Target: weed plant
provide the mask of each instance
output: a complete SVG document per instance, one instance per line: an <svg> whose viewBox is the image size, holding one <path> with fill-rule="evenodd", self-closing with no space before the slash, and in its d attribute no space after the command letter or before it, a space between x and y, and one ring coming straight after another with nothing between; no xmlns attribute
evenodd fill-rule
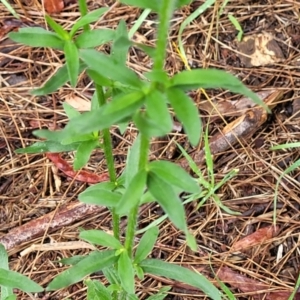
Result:
<svg viewBox="0 0 300 300"><path fill-rule="evenodd" d="M210 182L205 181L201 173L193 166L199 178L195 179L179 166L168 161L149 161L150 139L163 136L172 131L172 116L168 109L172 108L181 123L190 142L194 147L198 144L203 131L197 108L187 94L188 90L202 88L221 88L250 97L257 103L262 104L259 98L235 77L225 72L214 69L196 69L189 71L183 71L171 77L165 72L164 67L168 37L169 24L174 10L188 4L190 0L173 0L165 1L143 0L124 0L119 2L144 9L143 18L151 11L157 14L158 21L156 46L153 48L131 41L125 24L122 20L116 29L91 29L89 24L98 20L108 9L102 8L89 12L85 0L79 0L81 17L68 32L50 17L46 15L46 21L53 31L38 27L24 28L9 35L12 40L34 47L49 47L63 51L65 56L65 64L40 88L33 90L33 94L38 96L52 93L69 81L72 87L76 88L79 75L83 70L94 84L95 90L92 100L91 111L81 114L65 103L64 107L69 120L65 128L59 131L38 130L33 133L43 140L23 149L19 149L17 153L34 153L76 151L74 169L80 169L88 162L91 152L100 147L103 149L108 167L110 181L92 185L79 195L79 200L84 203L105 206L110 210L113 222L113 235L100 230L85 230L80 232L79 238L106 249L93 251L87 256L69 258L63 262L72 266L60 274L47 285L46 291L58 290L82 280L94 272L102 271L108 282L106 286L99 281L88 279L84 281L87 287L87 299L137 299L135 286L136 278L142 281L146 273L180 281L198 288L211 298L217 300L222 299L222 294L205 276L179 265L148 257L154 246L159 234L159 228L154 224L146 228L135 250L134 245L139 206L146 202L156 201L162 208L172 223L185 234L187 244L193 251L197 251L196 239L188 228L185 216L184 204L178 195L184 191L187 196L187 202L199 199L205 200L212 196L223 206L214 193L218 187L213 180L212 163L209 159ZM139 133L127 155L126 166L121 176L117 178L114 163L110 131L110 126L117 125L123 131L129 122L135 125ZM153 64L152 70L145 75L146 81L125 65L129 47L137 47L151 57ZM5 270L12 276L0 272L2 286L24 288L15 282L24 278L16 277L14 272ZM120 219L124 215L128 220L124 241L120 236ZM112 43L109 55L97 51L93 48L108 42ZM167 294L168 286L147 299L163 299ZM44 289L32 282L25 291L37 292ZM7 275L11 280L4 280ZM203 189L209 191L203 194ZM232 176L231 172L226 180Z"/></svg>

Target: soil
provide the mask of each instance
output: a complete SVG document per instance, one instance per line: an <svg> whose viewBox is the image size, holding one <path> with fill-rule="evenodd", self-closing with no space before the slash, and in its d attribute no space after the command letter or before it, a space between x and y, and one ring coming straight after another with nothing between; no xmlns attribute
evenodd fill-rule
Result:
<svg viewBox="0 0 300 300"><path fill-rule="evenodd" d="M300 2L290 0L242 1L229 1L220 16L221 0L217 2L183 30L183 41L188 61L187 67L176 49L179 28L181 23L205 1L196 1L174 12L170 34L165 67L170 76L188 68L215 68L224 70L234 75L255 92L280 92L271 105L272 111L264 120L254 123L250 134L239 136L235 144L213 154L215 181L220 183L231 170L238 169L238 173L216 191L223 205L241 215L232 215L220 208L211 197L198 208L199 199L186 205L186 216L190 231L197 237L198 251L193 253L186 245L183 234L167 220L160 225L159 240L150 256L181 265L199 271L219 286L214 273L218 273L237 299L288 299L295 286L299 274L300 258L299 250L300 218L300 175L299 168L285 175L278 185L278 201L274 206L275 187L281 174L300 158L298 147L273 151L272 146L299 141L300 70ZM78 195L89 185L68 178L49 161L44 154L19 155L14 151L38 140L32 133L37 128L62 128L67 120L62 105L66 98L79 98L89 101L94 90L83 74L75 90L68 84L51 95L37 97L30 94L32 89L43 85L64 62L63 52L40 48L32 48L14 43L7 36L8 32L24 26L45 26L43 8L36 0L12 3L22 20L16 20L0 3L0 225L0 240L13 239L16 232L23 233L24 225L52 213L52 218L62 209L78 204ZM110 211L97 209L54 228L49 225L41 232L11 246L8 251L10 268L28 276L44 287L58 274L67 268L56 262L63 258L87 254L90 250L77 243L80 228L112 231ZM236 115L230 105L242 97L223 90L216 89L203 91L189 91L199 110L199 114L212 139L234 124L237 119L246 117L245 109ZM267 33L276 49L280 48L280 57L269 61L266 65L261 60L258 66L251 63L243 55L237 36L237 31L228 18L228 13L236 17L243 29L245 37ZM144 280L137 283L137 292L139 299L145 299L163 286L172 286L167 299L205 299L205 295L200 291L183 284L160 277L147 275ZM151 159L161 158L178 162L181 153L174 142L180 143L192 156L202 150L203 144L193 149L188 143L182 128L177 126L169 136L153 141ZM95 24L95 28L115 28L120 20L125 20L129 30L141 13L140 9L124 6L114 1L88 1L90 11L103 6L111 7L108 13ZM118 128L112 128L114 153L118 174L122 173L128 149L136 136L136 130L132 124L122 136ZM17 299L85 299L86 288L81 282L68 288L50 293L28 294L17 291ZM151 13L132 39L154 46L156 14ZM128 66L142 76L152 66L149 57L134 47L128 57ZM52 15L65 29L69 29L79 15L77 4L68 1L63 11ZM164 213L159 206L154 203L141 208L138 228L142 229ZM95 151L86 169L99 175L107 171L103 151ZM53 250L30 250L21 255L23 251L34 245L49 244L56 245ZM209 99L218 106L227 104L220 114L204 105ZM198 165L205 179L209 176L205 162L199 160ZM74 157L72 153L64 153L63 157L71 164ZM275 209L276 226L269 236L263 228L273 228ZM93 279L104 280L102 274L92 274ZM248 239L258 233L257 241L251 244ZM64 248L61 243L74 243L73 248ZM109 44L98 49L109 53ZM245 280L244 285L234 281ZM250 279L252 288L246 287ZM239 240L244 246L236 246Z"/></svg>

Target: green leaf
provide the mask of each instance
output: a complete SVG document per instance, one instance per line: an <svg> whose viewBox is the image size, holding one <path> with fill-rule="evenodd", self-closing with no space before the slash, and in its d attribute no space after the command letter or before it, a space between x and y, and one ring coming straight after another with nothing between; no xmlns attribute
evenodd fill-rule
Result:
<svg viewBox="0 0 300 300"><path fill-rule="evenodd" d="M147 173L145 170L140 170L133 178L131 182L129 184L126 190L117 207L116 208L116 213L120 215L123 215L127 213L142 200L141 199L146 187Z"/></svg>
<svg viewBox="0 0 300 300"><path fill-rule="evenodd" d="M238 93L250 98L256 103L264 107L268 111L267 105L253 92L249 89L238 79L234 76L230 74L220 70L212 69L196 69L188 71L183 71L175 75L171 80L171 85L178 88L186 90L201 88L220 88L227 89L235 93Z"/></svg>
<svg viewBox="0 0 300 300"><path fill-rule="evenodd" d="M162 136L165 135L171 131L173 123L169 112L167 104L167 100L164 94L163 94L157 90L152 90L146 97L146 103L147 113L149 117L162 131Z"/></svg>
<svg viewBox="0 0 300 300"><path fill-rule="evenodd" d="M172 264L161 260L153 259L148 259L143 261L140 265L143 269L145 273L149 273L154 275L161 276L182 282L183 282L192 286L198 288L204 292L208 296L214 300L222 300L222 295L220 291L204 276L199 273L194 272L188 269L175 264Z"/></svg>
<svg viewBox="0 0 300 300"><path fill-rule="evenodd" d="M98 140L91 140L83 142L82 142L77 149L75 157L73 166L75 170L79 170L86 165L89 160L90 157L93 150L97 147L99 143Z"/></svg>
<svg viewBox="0 0 300 300"><path fill-rule="evenodd" d="M89 48L93 48L102 45L111 41L114 40L115 36L115 31L111 29L107 29L106 28L102 29L96 29L89 31L81 33L75 40L75 43L79 49Z"/></svg>
<svg viewBox="0 0 300 300"><path fill-rule="evenodd" d="M112 101L106 104L99 109L84 113L80 116L72 120L68 124L74 131L77 130L82 133L87 133L96 131L108 128L112 125L122 121L133 114L135 111L141 107L144 101L144 93L137 91L126 93L117 95Z"/></svg>
<svg viewBox="0 0 300 300"><path fill-rule="evenodd" d="M177 117L181 122L188 137L192 145L196 146L199 142L202 130L201 120L198 114L198 111L192 100L181 90L177 88L171 88L167 90L168 98L175 112Z"/></svg>
<svg viewBox="0 0 300 300"><path fill-rule="evenodd" d="M108 8L106 7L101 7L101 8L94 10L91 12L82 17L77 21L75 23L72 28L70 32L70 36L73 37L74 35L78 30L79 29L89 24L98 20L104 13L108 11Z"/></svg>
<svg viewBox="0 0 300 300"><path fill-rule="evenodd" d="M120 279L115 267L113 266L105 268L102 270L104 277L108 280L111 285L119 285L120 283Z"/></svg>
<svg viewBox="0 0 300 300"><path fill-rule="evenodd" d="M99 252L100 251L91 252L89 255L74 266L63 272L54 278L50 283L46 289L47 291L51 291L60 289L71 285L81 280L86 276L99 271L114 264L117 260L114 250L107 250Z"/></svg>
<svg viewBox="0 0 300 300"><path fill-rule="evenodd" d="M1 244L0 245L0 269L9 270L8 257L5 247ZM13 292L13 288L0 285L0 289L1 293L0 294L1 300L6 299L7 299L11 296L14 296Z"/></svg>
<svg viewBox="0 0 300 300"><path fill-rule="evenodd" d="M56 152L66 152L73 151L77 149L79 145L79 143L75 143L66 145L62 145L61 143L53 141L43 141L41 142L37 142L32 145L25 148L22 148L15 150L15 153L20 154L28 153L28 154L33 153L37 153Z"/></svg>
<svg viewBox="0 0 300 300"><path fill-rule="evenodd" d="M132 43L129 39L127 30L126 23L123 19L119 23L115 33L116 33L112 46L111 54L111 58L117 61L124 66L126 65L127 57L129 48L132 44Z"/></svg>
<svg viewBox="0 0 300 300"><path fill-rule="evenodd" d="M78 111L72 106L66 102L64 102L63 105L64 110L68 118L70 119L80 116L80 112Z"/></svg>
<svg viewBox="0 0 300 300"><path fill-rule="evenodd" d="M161 300L166 299L164 298L168 295L167 292L172 288L167 286L162 288L157 292L159 293L152 295L145 300Z"/></svg>
<svg viewBox="0 0 300 300"><path fill-rule="evenodd" d="M75 255L73 256L68 258L64 258L57 261L58 262L61 264L66 265L74 265L78 263L87 256L79 255Z"/></svg>
<svg viewBox="0 0 300 300"><path fill-rule="evenodd" d="M138 264L147 257L152 250L154 246L158 236L159 232L159 230L157 226L155 226L145 232L140 241L136 250L134 261L134 263L136 263Z"/></svg>
<svg viewBox="0 0 300 300"><path fill-rule="evenodd" d="M100 230L85 230L87 231L82 231L79 236L82 239L89 242L90 243L107 247L114 249L120 249L123 247L119 241L112 235Z"/></svg>
<svg viewBox="0 0 300 300"><path fill-rule="evenodd" d="M132 6L133 6L145 9L148 8L156 12L158 12L160 9L161 4L161 0L121 0L120 2L127 5Z"/></svg>
<svg viewBox="0 0 300 300"><path fill-rule="evenodd" d="M200 188L195 179L191 177L188 173L179 166L171 162L162 160L160 161L154 161L149 164L149 170L157 175L160 179L165 181L169 183L168 184L176 186L183 189L185 191L192 193L196 193L200 192Z"/></svg>
<svg viewBox="0 0 300 300"><path fill-rule="evenodd" d="M89 69L87 71L87 75L97 84L101 86L110 87L112 87L114 84L115 83L111 80L101 75L97 72L93 70Z"/></svg>
<svg viewBox="0 0 300 300"><path fill-rule="evenodd" d="M99 74L103 76L122 83L126 85L134 87L139 88L143 87L143 83L134 72L122 64L114 60L110 57L93 49L82 49L80 52L80 56L84 62L88 65L89 68L94 70L98 72Z"/></svg>
<svg viewBox="0 0 300 300"><path fill-rule="evenodd" d="M187 230L187 226L185 218L185 213L183 205L181 201L178 196L170 185L159 177L154 173L150 171L148 174L147 183L150 192L156 199L159 204L163 209L166 213L171 221L173 222L176 227L186 232Z"/></svg>
<svg viewBox="0 0 300 300"><path fill-rule="evenodd" d="M127 252L125 249L120 255L118 259L118 274L120 278L122 287L126 292L130 294L134 294L134 287L135 283L134 278L134 271L132 263L132 261L129 257Z"/></svg>
<svg viewBox="0 0 300 300"><path fill-rule="evenodd" d="M31 27L29 28L20 28L18 32L12 32L8 35L10 39L16 42L24 44L33 47L46 47L59 49L63 49L64 45L64 41L60 39L58 35L57 34L44 29L39 27Z"/></svg>
<svg viewBox="0 0 300 300"><path fill-rule="evenodd" d="M17 298L16 297L18 296L14 295L11 295L2 299L7 300L16 300ZM1 293L1 297L3 295L5 295ZM3 289L2 287L2 291L3 293Z"/></svg>
<svg viewBox="0 0 300 300"><path fill-rule="evenodd" d="M139 163L137 159L135 158L139 157L140 153L140 135L138 135L134 141L131 147L129 148L126 161L125 170L125 187L128 187L130 183L138 171L138 167Z"/></svg>
<svg viewBox="0 0 300 300"><path fill-rule="evenodd" d="M121 199L122 195L116 192L113 192L109 190L101 189L91 189L93 190L86 189L83 193L79 194L79 197L78 197L80 201L85 203L90 204L109 207L116 207Z"/></svg>
<svg viewBox="0 0 300 300"><path fill-rule="evenodd" d="M6 8L16 19L20 19L20 17L13 8L9 2L5 0L1 0L1 2Z"/></svg>
<svg viewBox="0 0 300 300"><path fill-rule="evenodd" d="M133 43L135 47L136 47L140 49L146 53L150 58L154 58L155 56L155 48L153 47L138 43Z"/></svg>
<svg viewBox="0 0 300 300"><path fill-rule="evenodd" d="M88 279L90 280L85 280L84 283L87 287L87 300L112 300L111 295L107 289L100 281L96 280L92 280Z"/></svg>
<svg viewBox="0 0 300 300"><path fill-rule="evenodd" d="M19 273L13 271L0 268L0 284L1 286L5 286L11 288L16 288L21 290L25 292L30 292L35 293L42 292L44 289L39 285L27 277Z"/></svg>
<svg viewBox="0 0 300 300"><path fill-rule="evenodd" d="M141 281L144 280L144 272L142 268L138 265L134 264L133 266L135 271L135 273L137 276Z"/></svg>
<svg viewBox="0 0 300 300"><path fill-rule="evenodd" d="M133 119L134 123L141 133L150 138L154 137L158 137L166 135L166 130L160 126L160 124L156 122L149 117L147 112L141 111L137 111L133 117Z"/></svg>
<svg viewBox="0 0 300 300"><path fill-rule="evenodd" d="M44 95L51 93L55 91L66 83L68 80L69 79L67 67L65 64L63 67L59 68L55 74L51 76L49 80L45 83L43 87L36 89L35 89L30 93L37 96Z"/></svg>
<svg viewBox="0 0 300 300"><path fill-rule="evenodd" d="M78 50L76 46L73 41L69 40L67 42L66 40L64 47L64 51L66 62L69 78L72 87L75 88L77 84L77 79L79 72L79 55Z"/></svg>
<svg viewBox="0 0 300 300"><path fill-rule="evenodd" d="M63 29L64 28L48 15L45 16L46 21L48 24L57 34L62 40L66 40L65 41L70 39L70 37L67 31Z"/></svg>

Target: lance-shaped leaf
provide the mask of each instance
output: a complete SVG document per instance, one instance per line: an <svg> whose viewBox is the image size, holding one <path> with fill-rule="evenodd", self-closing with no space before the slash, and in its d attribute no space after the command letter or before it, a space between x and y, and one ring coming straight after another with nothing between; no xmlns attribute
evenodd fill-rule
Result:
<svg viewBox="0 0 300 300"><path fill-rule="evenodd" d="M201 88L220 88L227 89L235 93L243 94L247 97L251 98L254 102L264 107L268 112L269 110L264 102L259 98L257 94L253 92L244 85L239 79L232 75L226 72L220 70L212 69L193 69L195 70L185 71L181 72L173 76L171 80L171 85L186 90Z"/></svg>
<svg viewBox="0 0 300 300"><path fill-rule="evenodd" d="M187 230L187 226L185 218L185 211L182 202L177 195L171 185L159 177L153 172L149 171L147 179L147 185L151 194L155 197L156 200L166 213L171 221L173 222L176 227L186 232Z"/></svg>
<svg viewBox="0 0 300 300"><path fill-rule="evenodd" d="M196 146L199 142L202 130L201 120L198 114L198 111L192 100L179 88L169 88L167 91L168 98L170 102L172 107L173 107L177 117L181 122L188 137L192 145Z"/></svg>
<svg viewBox="0 0 300 300"><path fill-rule="evenodd" d="M101 8L94 10L91 12L82 17L77 21L75 23L72 28L70 32L70 36L73 37L73 36L77 31L79 29L89 24L98 20L108 9L107 7L101 7Z"/></svg>
<svg viewBox="0 0 300 300"><path fill-rule="evenodd" d="M30 28L20 28L18 32L13 32L9 33L9 38L16 42L24 44L33 47L47 47L59 49L63 49L64 43L64 42L57 34L44 29L39 27L32 27Z"/></svg>
<svg viewBox="0 0 300 300"><path fill-rule="evenodd" d="M65 56L66 62L69 78L71 85L74 89L77 83L77 79L79 72L79 57L78 50L76 46L73 41L69 40L65 42L64 49Z"/></svg>
<svg viewBox="0 0 300 300"><path fill-rule="evenodd" d="M132 261L129 257L127 251L122 251L119 257L118 262L118 274L121 281L121 285L124 290L128 293L130 294L134 294L134 269L132 263Z"/></svg>
<svg viewBox="0 0 300 300"><path fill-rule="evenodd" d="M184 170L179 166L175 164L168 161L154 161L149 164L149 170L157 175L162 180L167 182L171 185L178 187L185 191L192 193L196 193L200 192L200 190L199 186L195 180Z"/></svg>
<svg viewBox="0 0 300 300"><path fill-rule="evenodd" d="M111 41L115 38L115 33L116 32L111 29L107 29L103 28L105 29L97 29L81 33L75 40L75 43L79 49L88 48L93 48L104 44Z"/></svg>
<svg viewBox="0 0 300 300"><path fill-rule="evenodd" d="M79 234L80 238L91 243L107 247L114 249L121 249L122 247L121 243L112 235L100 230L85 230L87 231L83 231Z"/></svg>
<svg viewBox="0 0 300 300"><path fill-rule="evenodd" d="M59 24L53 19L48 15L46 15L45 18L48 24L57 34L62 40L69 40L70 38L69 34L65 29L64 31L63 27Z"/></svg>
<svg viewBox="0 0 300 300"><path fill-rule="evenodd" d="M110 266L116 262L117 258L115 255L115 250L108 250L106 251L101 251L91 252L87 257L83 259L75 265L60 274L53 279L48 286L46 290L48 291L57 290L68 286L77 282L81 280L86 276Z"/></svg>

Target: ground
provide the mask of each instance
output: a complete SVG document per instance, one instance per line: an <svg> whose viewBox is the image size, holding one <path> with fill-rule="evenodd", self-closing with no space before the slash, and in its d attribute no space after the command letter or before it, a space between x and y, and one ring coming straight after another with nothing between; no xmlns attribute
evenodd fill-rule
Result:
<svg viewBox="0 0 300 300"><path fill-rule="evenodd" d="M298 169L286 175L279 185L277 207L274 206L275 187L280 175L300 157L298 148L273 151L271 147L275 145L299 141L300 53L299 47L300 35L300 2L290 0L242 1L237 0L228 2L220 16L221 0L187 25L182 35L190 68L218 68L235 75L254 92L267 92L272 98L271 113L252 123L251 132L245 136L239 134L237 143L223 149L217 149L214 156L214 170L216 182L220 182L229 171L237 168L239 173L216 191L222 203L232 210L242 214L234 216L223 210L210 198L198 210L196 201L185 206L189 228L196 237L199 247L196 253L190 251L185 243L183 234L165 220L160 226L159 239L151 256L193 268L207 276L217 285L213 271L229 286L237 299L287 299L295 286L299 271L299 215L300 175ZM0 4L0 159L0 241L10 241L17 233L22 235L22 225L53 212L59 213L63 208L78 205L77 195L88 185L67 178L42 154L18 155L13 151L36 141L32 131L37 128L62 128L67 120L62 108L62 103L68 99L89 99L94 91L84 74L75 90L67 84L52 95L38 97L32 96L29 91L40 86L63 64L62 52L46 49L32 48L15 44L7 38L6 32L21 26L45 26L43 8L36 0L17 1L13 6L23 19L18 21ZM64 269L56 260L86 253L90 250L77 244L79 228L111 230L110 213L106 210L83 212L80 219L69 215L70 222L51 230L47 225L42 233L28 237L26 241L9 246L10 269L26 274L43 286ZM235 129L233 121L239 118L244 122L248 112L242 110L238 113L236 101L242 98L222 90L205 90L206 94L218 108L219 114L215 112L202 91L191 91L204 125L208 125L210 137L216 137L224 128ZM181 283L152 276L137 284L139 298L144 299L164 285L173 286L167 299L205 299L204 295L199 291ZM176 49L179 25L205 1L193 1L191 5L184 7L173 14L166 65L167 72L172 75L186 68ZM120 5L114 1L89 1L90 10L103 6L110 6L110 11L94 26L114 28L121 19L126 21L128 28L132 27L142 10ZM272 36L273 52L266 58L262 58L257 64L249 58L241 56L241 52L251 55L254 42L243 45L236 40L237 31L228 18L229 13L238 19L246 37L254 35ZM153 141L151 158L160 157L178 162L179 150L172 151L175 141L186 147L186 136L180 128L164 139ZM122 137L117 128L112 129L115 158L119 175L122 171L128 148L137 132L131 126ZM80 283L64 290L36 295L18 293L18 299L85 299L85 287ZM155 42L155 14L150 14L133 38L150 46ZM142 76L152 66L149 58L137 49L132 49L128 58L128 66ZM67 30L79 16L77 3L68 2L62 12L52 15ZM142 208L138 228L143 228L164 213L157 205L152 204ZM86 169L101 174L107 170L102 151L95 152ZM50 243L74 242L73 248L64 248L61 243L53 250L34 250L19 254L34 245ZM200 159L197 163L203 174L207 176L206 164ZM203 145L199 145L198 149L186 148L195 158ZM242 238L253 237L252 233L257 233L254 244ZM65 153L64 157L71 163L73 157L72 153ZM273 227L275 209L277 227ZM109 44L99 50L109 51ZM93 274L92 278L102 278L100 274Z"/></svg>

